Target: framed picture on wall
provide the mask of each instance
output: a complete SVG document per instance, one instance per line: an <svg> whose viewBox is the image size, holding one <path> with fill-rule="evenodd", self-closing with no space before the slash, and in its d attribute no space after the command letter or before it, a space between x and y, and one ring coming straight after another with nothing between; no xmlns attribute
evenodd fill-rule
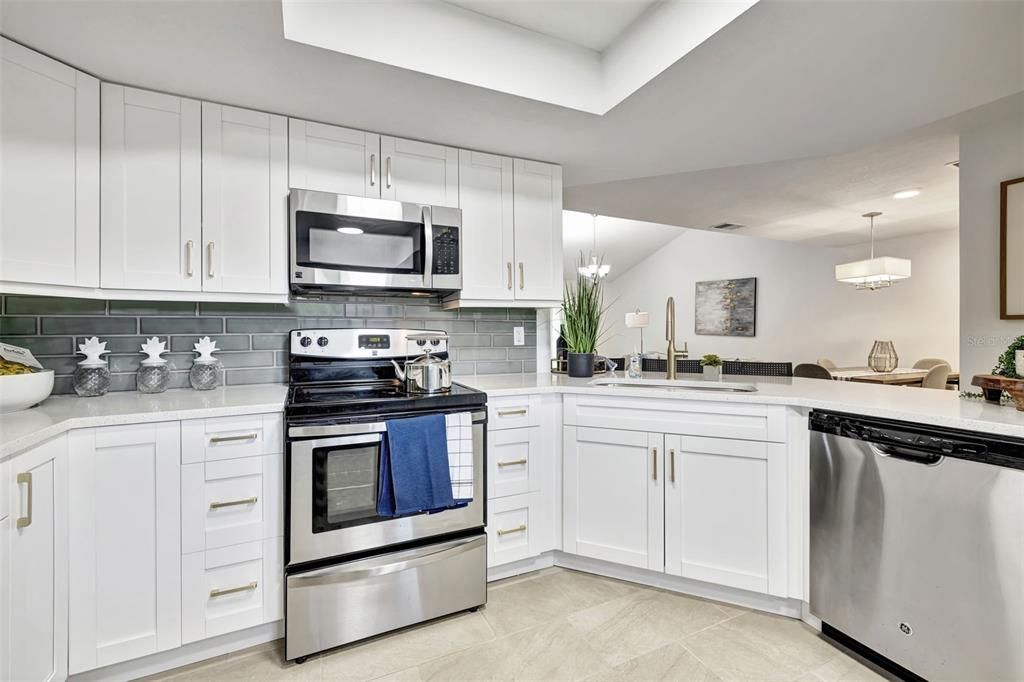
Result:
<svg viewBox="0 0 1024 682"><path fill-rule="evenodd" d="M1000 319L1024 319L1024 177L1001 182L1000 190Z"/></svg>
<svg viewBox="0 0 1024 682"><path fill-rule="evenodd" d="M702 335L754 337L756 333L757 278L735 279L697 282L695 300L695 334Z"/></svg>

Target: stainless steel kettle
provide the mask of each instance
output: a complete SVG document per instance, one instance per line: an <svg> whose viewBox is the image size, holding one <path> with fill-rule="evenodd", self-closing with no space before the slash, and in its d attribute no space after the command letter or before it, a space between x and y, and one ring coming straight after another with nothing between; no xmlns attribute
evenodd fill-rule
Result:
<svg viewBox="0 0 1024 682"><path fill-rule="evenodd" d="M394 360L390 360L395 368L397 377L404 382L406 391L414 393L435 393L449 390L452 382L451 367L450 361L432 355L428 350L422 355L412 360L406 360L404 369Z"/></svg>

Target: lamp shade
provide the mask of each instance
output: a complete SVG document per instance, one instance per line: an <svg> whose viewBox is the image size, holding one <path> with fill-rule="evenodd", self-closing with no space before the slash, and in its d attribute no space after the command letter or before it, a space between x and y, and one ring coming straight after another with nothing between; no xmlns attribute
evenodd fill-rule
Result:
<svg viewBox="0 0 1024 682"><path fill-rule="evenodd" d="M877 257L869 259L842 264L835 266L835 276L837 281L856 285L859 288L881 288L890 286L893 282L909 278L911 274L911 260L892 257Z"/></svg>
<svg viewBox="0 0 1024 682"><path fill-rule="evenodd" d="M649 326L649 313L637 310L637 311L625 314L625 324L627 328L645 328Z"/></svg>

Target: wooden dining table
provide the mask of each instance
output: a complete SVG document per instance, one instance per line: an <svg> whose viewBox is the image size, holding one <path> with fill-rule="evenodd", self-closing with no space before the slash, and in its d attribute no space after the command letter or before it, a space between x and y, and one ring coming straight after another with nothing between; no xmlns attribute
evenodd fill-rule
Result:
<svg viewBox="0 0 1024 682"><path fill-rule="evenodd" d="M848 367L829 370L835 380L890 385L920 386L929 370L910 368L897 368L889 372L877 372L868 367ZM947 384L959 384L959 372L951 372L947 378Z"/></svg>

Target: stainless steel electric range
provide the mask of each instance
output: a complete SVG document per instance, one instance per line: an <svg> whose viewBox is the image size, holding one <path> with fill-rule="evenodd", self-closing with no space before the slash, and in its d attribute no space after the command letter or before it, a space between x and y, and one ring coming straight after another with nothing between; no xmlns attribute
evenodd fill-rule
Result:
<svg viewBox="0 0 1024 682"><path fill-rule="evenodd" d="M486 598L485 473L487 394L456 384L439 393L409 393L397 378L391 359L401 361L421 354L428 343L435 357L447 358L447 341L408 338L425 330L379 329L306 329L290 332L289 391L286 407L286 658L302 661L311 654L430 619L484 605ZM379 516L376 507L381 449L386 420L426 414L457 415L465 448L472 448L472 499L467 505L434 513L391 518Z"/></svg>

